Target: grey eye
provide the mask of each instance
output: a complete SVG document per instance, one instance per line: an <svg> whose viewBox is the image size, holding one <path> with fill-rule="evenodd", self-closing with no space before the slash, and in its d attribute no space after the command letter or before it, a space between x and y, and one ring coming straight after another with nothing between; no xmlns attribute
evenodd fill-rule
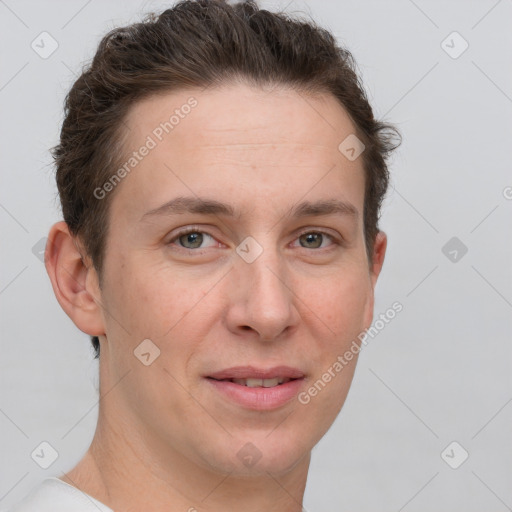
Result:
<svg viewBox="0 0 512 512"><path fill-rule="evenodd" d="M311 248L317 248L321 247L323 240L323 233L318 233L313 232L304 234L299 237L300 243L302 247Z"/></svg>
<svg viewBox="0 0 512 512"><path fill-rule="evenodd" d="M203 234L199 232L190 232L179 237L178 239L180 243L183 247L191 249L198 248L202 245L203 241Z"/></svg>

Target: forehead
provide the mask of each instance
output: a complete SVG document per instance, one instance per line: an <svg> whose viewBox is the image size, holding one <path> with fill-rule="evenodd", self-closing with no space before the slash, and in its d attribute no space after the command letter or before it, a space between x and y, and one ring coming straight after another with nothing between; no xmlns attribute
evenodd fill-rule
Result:
<svg viewBox="0 0 512 512"><path fill-rule="evenodd" d="M160 93L137 103L130 110L126 122L130 129L128 140L132 143L152 132L156 138L172 134L176 142L194 145L228 144L293 142L313 146L321 141L324 147L337 148L341 138L355 132L355 128L347 112L333 95L325 93L313 95L283 87L264 88L240 84L226 84L217 88L180 90L172 93ZM194 131L194 139L188 137L190 131Z"/></svg>
<svg viewBox="0 0 512 512"><path fill-rule="evenodd" d="M139 154L118 192L121 197L115 200L120 206L131 203L131 210L134 215L155 207L175 196L201 194L204 190L211 196L249 202L257 199L255 185L261 193L275 191L276 185L281 185L283 200L290 192L290 198L319 183L316 188L331 190L335 184L344 193L360 196L364 186L362 158L350 162L337 148L342 141L355 132L355 128L349 116L334 96L328 94L310 95L285 88L262 88L236 84L206 90L194 89L159 94L143 100L133 106L125 121L128 130L124 145L127 162L134 151ZM144 146L151 149L141 151Z"/></svg>

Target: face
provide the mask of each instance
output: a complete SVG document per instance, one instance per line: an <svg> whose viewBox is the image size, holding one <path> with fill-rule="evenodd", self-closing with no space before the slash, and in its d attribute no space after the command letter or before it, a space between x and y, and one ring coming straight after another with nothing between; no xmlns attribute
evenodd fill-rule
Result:
<svg viewBox="0 0 512 512"><path fill-rule="evenodd" d="M179 455L196 464L225 472L289 471L307 454L329 428L344 403L352 379L357 355L340 370L335 364L372 320L374 286L382 261L385 242L377 243L377 265L370 266L366 255L363 224L364 178L362 157L350 162L337 148L355 129L344 109L329 95L310 97L285 89L264 90L241 85L226 86L206 91L194 90L151 97L134 106L127 119L126 160L137 150L136 162L113 193L101 299L104 333L101 349L102 378L106 389L116 384L119 399L108 414L123 419L123 425L163 456ZM170 125L163 125L177 108L179 112ZM259 460L253 465L246 456Z"/></svg>

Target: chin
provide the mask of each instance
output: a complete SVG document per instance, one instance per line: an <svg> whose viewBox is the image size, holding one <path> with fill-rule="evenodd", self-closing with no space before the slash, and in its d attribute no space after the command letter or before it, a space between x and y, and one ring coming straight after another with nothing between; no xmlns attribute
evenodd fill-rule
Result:
<svg viewBox="0 0 512 512"><path fill-rule="evenodd" d="M226 438L215 448L208 450L208 454L202 454L210 466L215 466L216 470L223 474L230 473L243 477L248 476L254 477L272 474L273 476L284 475L292 470L306 458L309 458L314 441L308 443L304 433L299 430L294 434L284 429L281 433L278 426L273 432L252 432L242 433Z"/></svg>

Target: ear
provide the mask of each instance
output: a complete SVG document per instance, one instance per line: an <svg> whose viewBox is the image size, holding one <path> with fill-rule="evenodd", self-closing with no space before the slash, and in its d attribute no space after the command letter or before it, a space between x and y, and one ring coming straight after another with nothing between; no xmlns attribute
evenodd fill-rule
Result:
<svg viewBox="0 0 512 512"><path fill-rule="evenodd" d="M370 267L370 287L365 314L365 328L368 329L371 325L373 319L374 305L374 294L376 283L383 266L387 245L387 236L383 231L379 231L376 236L375 239L373 251L373 258Z"/></svg>
<svg viewBox="0 0 512 512"><path fill-rule="evenodd" d="M79 250L75 239L71 234L66 223L62 221L53 225L49 233L45 251L45 265L56 297L62 308L78 328L86 334L97 336L105 334L104 321L101 308L101 293L97 274L92 264L86 264Z"/></svg>
<svg viewBox="0 0 512 512"><path fill-rule="evenodd" d="M384 262L387 245L387 236L383 231L379 231L376 236L375 239L373 254L373 260L371 266L371 276L372 288L375 289L376 282L379 275L381 271Z"/></svg>

